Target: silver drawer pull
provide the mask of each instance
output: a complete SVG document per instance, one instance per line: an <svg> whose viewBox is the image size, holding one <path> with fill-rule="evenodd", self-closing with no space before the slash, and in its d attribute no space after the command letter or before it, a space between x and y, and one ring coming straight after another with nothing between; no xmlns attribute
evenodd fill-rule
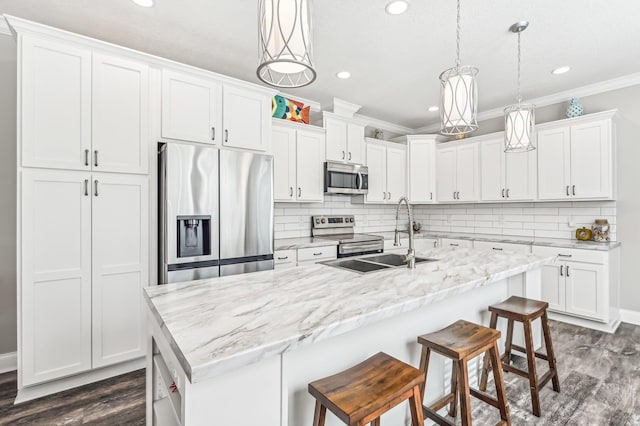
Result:
<svg viewBox="0 0 640 426"><path fill-rule="evenodd" d="M287 260L288 258L288 256L283 256L285 257L277 257L278 260Z"/></svg>
<svg viewBox="0 0 640 426"><path fill-rule="evenodd" d="M571 258L572 256L571 254L567 255L568 254L558 254L559 257L564 257Z"/></svg>
<svg viewBox="0 0 640 426"><path fill-rule="evenodd" d="M494 247L491 249L498 251L503 251L503 248L498 248Z"/></svg>
<svg viewBox="0 0 640 426"><path fill-rule="evenodd" d="M458 247L460 245L455 243L450 243L450 246Z"/></svg>
<svg viewBox="0 0 640 426"><path fill-rule="evenodd" d="M99 195L98 186L99 182L98 180L94 180L94 194L97 198Z"/></svg>
<svg viewBox="0 0 640 426"><path fill-rule="evenodd" d="M314 256L319 256L323 254L324 253L321 252L317 253L313 253Z"/></svg>

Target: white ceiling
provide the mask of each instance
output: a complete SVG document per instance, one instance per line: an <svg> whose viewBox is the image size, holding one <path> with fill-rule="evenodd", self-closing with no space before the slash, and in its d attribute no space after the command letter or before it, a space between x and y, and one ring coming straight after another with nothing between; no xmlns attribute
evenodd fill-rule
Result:
<svg viewBox="0 0 640 426"><path fill-rule="evenodd" d="M438 113L427 112L427 107L438 104L440 72L453 66L455 58L455 0L412 0L408 12L399 16L388 16L383 9L388 0L313 0L315 60L319 77L311 86L286 92L317 101L326 107L337 97L363 106L361 114L417 129L438 121ZM637 26L640 0L462 0L462 63L479 67L479 111L487 110L513 103L516 89L516 36L508 31L509 26L518 20L530 20L530 27L522 36L523 60L522 81L524 98L535 98L630 74L640 71L640 31ZM258 0L155 0L156 6L148 9L136 6L129 0L0 0L0 12L28 19L253 82L258 82L255 73L258 58L257 11ZM561 76L550 75L550 70L562 65L570 65L573 71ZM334 74L341 70L350 70L352 79L338 80Z"/></svg>

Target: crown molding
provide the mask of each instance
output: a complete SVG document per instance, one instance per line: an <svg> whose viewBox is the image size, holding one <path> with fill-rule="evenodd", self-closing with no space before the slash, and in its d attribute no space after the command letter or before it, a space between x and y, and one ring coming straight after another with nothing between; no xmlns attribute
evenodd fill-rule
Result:
<svg viewBox="0 0 640 426"><path fill-rule="evenodd" d="M406 135L415 133L414 129L408 127L395 124L390 122L359 114L355 114L354 119L368 127L378 128L382 130L388 131L395 134Z"/></svg>
<svg viewBox="0 0 640 426"><path fill-rule="evenodd" d="M4 17L0 17L0 35L6 35L11 36L13 35L5 18Z"/></svg>
<svg viewBox="0 0 640 426"><path fill-rule="evenodd" d="M535 104L536 108L557 104L561 102L565 102L574 97L580 98L599 94L640 84L640 72L616 78L563 91L553 94L527 100L523 102ZM504 115L504 107L500 107L478 113L477 120L479 122L500 117ZM431 125L426 126L413 130L417 133L430 133L439 131L440 127L439 122Z"/></svg>

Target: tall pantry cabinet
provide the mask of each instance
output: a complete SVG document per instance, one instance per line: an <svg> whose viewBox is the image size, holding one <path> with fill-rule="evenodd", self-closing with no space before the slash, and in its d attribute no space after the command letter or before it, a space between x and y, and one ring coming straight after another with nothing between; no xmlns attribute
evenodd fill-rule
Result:
<svg viewBox="0 0 640 426"><path fill-rule="evenodd" d="M149 65L127 58L108 55L74 43L45 36L18 33L18 258L19 330L18 361L21 387L34 385L142 357L145 353L142 288L148 285L149 253L149 194L148 181L149 157Z"/></svg>

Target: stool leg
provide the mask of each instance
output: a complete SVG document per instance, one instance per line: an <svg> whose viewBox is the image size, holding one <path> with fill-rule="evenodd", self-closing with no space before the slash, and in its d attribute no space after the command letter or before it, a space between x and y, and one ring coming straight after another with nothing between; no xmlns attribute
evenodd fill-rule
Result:
<svg viewBox="0 0 640 426"><path fill-rule="evenodd" d="M552 379L553 391L560 393L560 387L558 374L555 355L552 342L549 326L548 319L546 311L545 311L541 319L543 332L545 343L546 350L550 369L552 372Z"/></svg>
<svg viewBox="0 0 640 426"><path fill-rule="evenodd" d="M324 426L325 424L326 412L326 408L320 401L316 401L314 417L313 426Z"/></svg>
<svg viewBox="0 0 640 426"><path fill-rule="evenodd" d="M419 387L421 395L420 403L423 403L424 397L426 386L426 380L427 376L430 357L430 353L431 351L429 347L423 346L422 348L420 364L420 369L424 374L425 381Z"/></svg>
<svg viewBox="0 0 640 426"><path fill-rule="evenodd" d="M471 426L472 423L471 418L471 406L470 401L469 380L467 362L466 360L462 360L458 361L453 361L458 363L458 390L460 398L460 402L461 422L462 426Z"/></svg>
<svg viewBox="0 0 640 426"><path fill-rule="evenodd" d="M415 386L413 390L413 396L409 400L410 407L412 420L412 426L424 426L424 420L422 406L422 394L419 386ZM377 426L381 426L379 422Z"/></svg>
<svg viewBox="0 0 640 426"><path fill-rule="evenodd" d="M381 426L381 422L379 416L377 419L373 420L370 424L370 426Z"/></svg>
<svg viewBox="0 0 640 426"><path fill-rule="evenodd" d="M505 387L502 366L497 342L494 342L493 348L489 350L492 365L494 380L496 388L496 394L500 412L501 420L505 421L509 426L511 423Z"/></svg>
<svg viewBox="0 0 640 426"><path fill-rule="evenodd" d="M490 358L488 352L486 352L484 358L483 365L480 383L479 388L482 392L486 391L487 385ZM497 322L498 316L496 312L491 312L490 328L495 329L497 328Z"/></svg>
<svg viewBox="0 0 640 426"><path fill-rule="evenodd" d="M514 320L510 319L509 318L508 323L507 333L505 343L505 352L502 358L506 364L511 364L511 353L513 336Z"/></svg>
<svg viewBox="0 0 640 426"><path fill-rule="evenodd" d="M528 320L523 322L527 356L528 368L528 374L529 378L533 412L534 416L540 417L540 410L538 386L538 381L536 369L535 352L532 332L531 321Z"/></svg>
<svg viewBox="0 0 640 426"><path fill-rule="evenodd" d="M453 393L454 398L450 405L448 412L449 416L455 418L457 415L458 393L458 385L457 378L458 374L457 370L458 368L456 362L453 362L452 365L451 389L452 395Z"/></svg>

